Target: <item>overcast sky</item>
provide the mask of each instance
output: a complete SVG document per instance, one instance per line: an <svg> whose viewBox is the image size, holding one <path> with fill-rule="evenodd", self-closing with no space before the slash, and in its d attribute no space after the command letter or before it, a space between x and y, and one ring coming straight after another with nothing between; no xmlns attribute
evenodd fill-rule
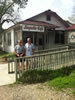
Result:
<svg viewBox="0 0 75 100"><path fill-rule="evenodd" d="M40 13L46 10L50 9L55 12L61 17L65 20L69 19L67 18L71 16L73 12L73 8L75 4L74 3L75 0L28 0L28 3L25 9L21 9L20 12L21 18L20 16L21 20L24 20L35 15Z"/></svg>
<svg viewBox="0 0 75 100"><path fill-rule="evenodd" d="M58 12L56 13L62 17L62 18L66 20L67 18L68 20L69 15L70 17L73 11L74 2L75 0L29 0L28 3L28 4L25 9L21 10L21 11L23 15L21 15L22 20L23 19L28 18L39 13L44 11L50 9L53 11Z"/></svg>

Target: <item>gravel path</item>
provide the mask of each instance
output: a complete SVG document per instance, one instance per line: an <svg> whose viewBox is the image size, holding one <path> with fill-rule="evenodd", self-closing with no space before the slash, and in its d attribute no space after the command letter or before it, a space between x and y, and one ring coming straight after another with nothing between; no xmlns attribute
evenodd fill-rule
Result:
<svg viewBox="0 0 75 100"><path fill-rule="evenodd" d="M0 100L75 100L75 97L72 95L71 90L64 91L66 90L62 91L55 91L55 89L48 87L45 83L43 84L38 84L24 85L19 84L17 85L12 85L4 86L0 86Z"/></svg>

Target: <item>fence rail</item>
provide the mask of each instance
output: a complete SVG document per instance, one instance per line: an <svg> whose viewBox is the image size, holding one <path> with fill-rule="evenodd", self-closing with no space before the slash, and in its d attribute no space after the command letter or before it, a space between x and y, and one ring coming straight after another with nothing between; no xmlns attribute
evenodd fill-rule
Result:
<svg viewBox="0 0 75 100"><path fill-rule="evenodd" d="M34 54L39 54L46 53L59 51L63 51L68 50L68 46L64 45L66 46L60 46L56 48L47 49L35 51ZM12 61L15 57L15 55L10 55L8 56L0 57L0 63L3 62L1 63L7 62L7 63L9 62L7 61L12 59Z"/></svg>
<svg viewBox="0 0 75 100"><path fill-rule="evenodd" d="M35 55L28 57L17 58L14 56L6 57L6 62L8 62L8 73L12 73L15 72L15 74L16 80L21 77L21 76L24 71L33 70L50 70L48 69L54 70L64 67L68 66L75 65L75 48L74 50L75 46L73 45L66 45L62 46L59 46L59 49L58 47L56 48L49 49L36 51L35 54ZM19 72L17 67L17 66L19 67ZM22 60L22 62L19 61Z"/></svg>
<svg viewBox="0 0 75 100"><path fill-rule="evenodd" d="M52 52L60 51L64 51L75 48L75 46L71 44L70 45L64 44L66 45L57 45L57 47L54 47L49 49L39 50L34 52L34 54L40 54ZM11 59L13 60L15 57L15 55L10 55L8 56L0 57L0 63L3 62L1 63L7 62L8 64L8 60Z"/></svg>
<svg viewBox="0 0 75 100"><path fill-rule="evenodd" d="M47 53L34 55L29 57L16 58L13 60L9 60L8 62L8 66L9 72L11 72L15 71L16 79L16 80L21 77L21 76L24 71L33 70L50 70L48 69L53 70L55 70L63 67L75 65L75 49L71 49L73 50L61 51L59 51L51 53ZM19 67L19 71L18 73L17 64ZM22 60L22 63L19 61Z"/></svg>
<svg viewBox="0 0 75 100"><path fill-rule="evenodd" d="M65 51L69 49L69 46L68 46L64 45L66 46L61 46L49 49L41 50L36 51L33 53L38 54L47 53L52 52L61 51Z"/></svg>

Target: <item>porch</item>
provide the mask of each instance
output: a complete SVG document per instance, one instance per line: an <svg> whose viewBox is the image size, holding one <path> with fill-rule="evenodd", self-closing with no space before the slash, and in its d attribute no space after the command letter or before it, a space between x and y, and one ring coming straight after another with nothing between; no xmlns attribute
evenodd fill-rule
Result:
<svg viewBox="0 0 75 100"><path fill-rule="evenodd" d="M64 37L65 31L61 30L57 30L55 29L59 27L53 24L50 24L45 22L33 21L25 21L24 23L20 23L22 24L14 28L14 45L18 44L17 43L17 40L20 39L22 40L24 46L27 41L27 37L30 37L31 38L31 42L35 45L35 49L37 50L48 49L55 47L55 46L65 44L65 35Z"/></svg>
<svg viewBox="0 0 75 100"><path fill-rule="evenodd" d="M24 46L27 41L27 38L30 37L31 38L31 42L35 45L35 49L38 50L49 49L54 47L58 47L58 45L62 45L65 44L65 40L64 33L66 32L62 31L52 30L50 28L49 32L48 30L42 33L36 32L27 32L23 31L22 34L22 38L23 44Z"/></svg>

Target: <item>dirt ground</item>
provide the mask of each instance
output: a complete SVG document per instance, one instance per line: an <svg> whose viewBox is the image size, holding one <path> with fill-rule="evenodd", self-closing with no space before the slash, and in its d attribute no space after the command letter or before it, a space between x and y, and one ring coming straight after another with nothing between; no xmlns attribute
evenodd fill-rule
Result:
<svg viewBox="0 0 75 100"><path fill-rule="evenodd" d="M58 91L53 88L48 87L45 83L43 84L36 84L24 85L20 84L16 85L15 83L15 85L1 86L0 87L0 100L75 100L75 98L72 94L72 90L69 89L61 91Z"/></svg>

